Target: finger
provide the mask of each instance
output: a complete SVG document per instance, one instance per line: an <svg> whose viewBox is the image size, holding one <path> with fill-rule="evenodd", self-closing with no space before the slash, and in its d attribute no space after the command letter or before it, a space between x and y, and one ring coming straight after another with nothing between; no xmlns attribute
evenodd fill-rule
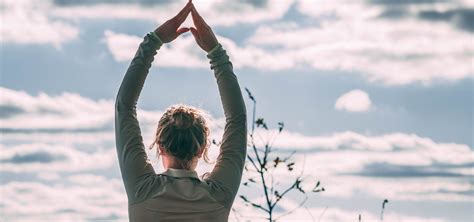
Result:
<svg viewBox="0 0 474 222"><path fill-rule="evenodd" d="M186 27L185 27L178 29L176 32L178 36L189 31L190 31L190 29Z"/></svg>
<svg viewBox="0 0 474 222"><path fill-rule="evenodd" d="M196 40L200 40L199 34L197 30L193 27L191 27L190 30L192 34L195 38Z"/></svg>
<svg viewBox="0 0 474 222"><path fill-rule="evenodd" d="M194 5L192 5L191 14L193 22L193 24L197 27L199 26L198 21L197 15L196 14Z"/></svg>
<svg viewBox="0 0 474 222"><path fill-rule="evenodd" d="M193 2L189 1L178 14L172 19L179 23L181 23L180 24L184 22L187 16L190 13L191 9L192 3Z"/></svg>
<svg viewBox="0 0 474 222"><path fill-rule="evenodd" d="M191 27L190 30L194 37L198 45L202 48L202 46L200 42L201 42L198 31L193 27Z"/></svg>
<svg viewBox="0 0 474 222"><path fill-rule="evenodd" d="M191 8L191 12L193 20L193 21L197 28L203 28L207 26L206 22L203 19L198 12L196 8L195 8L193 4Z"/></svg>
<svg viewBox="0 0 474 222"><path fill-rule="evenodd" d="M180 11L175 17L180 17L186 14L187 11L191 8L192 4L192 3L190 0Z"/></svg>

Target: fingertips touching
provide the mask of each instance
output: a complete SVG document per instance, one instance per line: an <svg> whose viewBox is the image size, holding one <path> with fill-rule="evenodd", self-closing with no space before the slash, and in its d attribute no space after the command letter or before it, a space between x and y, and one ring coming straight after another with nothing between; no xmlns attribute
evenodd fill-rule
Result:
<svg viewBox="0 0 474 222"><path fill-rule="evenodd" d="M190 31L190 29L186 27L182 27L184 28L181 28L177 30L177 34L180 35L186 32Z"/></svg>

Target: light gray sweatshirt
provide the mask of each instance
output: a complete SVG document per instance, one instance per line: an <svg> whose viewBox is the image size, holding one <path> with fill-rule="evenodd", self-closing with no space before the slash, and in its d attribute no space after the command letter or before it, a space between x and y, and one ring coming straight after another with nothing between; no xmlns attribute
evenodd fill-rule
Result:
<svg viewBox="0 0 474 222"><path fill-rule="evenodd" d="M124 77L116 98L115 111L115 126L116 146L120 168L128 199L130 221L137 222L188 221L228 221L228 216L239 187L246 156L247 134L246 110L239 85L231 63L225 51L220 44L206 56L210 59L210 66L214 71L226 119L225 127L219 154L214 169L205 177L200 179L195 170L169 169L162 173L156 174L154 169L146 160L148 159L143 142L136 112L136 104L148 73L157 51L161 46L161 42L154 35L148 34L140 45Z"/></svg>

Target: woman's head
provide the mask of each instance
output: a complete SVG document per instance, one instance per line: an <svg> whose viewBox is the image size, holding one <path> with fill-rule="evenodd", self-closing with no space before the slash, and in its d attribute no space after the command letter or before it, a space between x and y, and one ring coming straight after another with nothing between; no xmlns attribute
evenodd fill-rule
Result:
<svg viewBox="0 0 474 222"><path fill-rule="evenodd" d="M152 149L156 143L159 149L157 151L162 155L172 159L173 165L168 167L187 169L193 168L198 158L203 157L206 162L210 162L207 155L209 144L208 138L209 136L209 129L202 112L198 109L190 106L182 105L175 105L168 108L159 121L154 141L149 148Z"/></svg>

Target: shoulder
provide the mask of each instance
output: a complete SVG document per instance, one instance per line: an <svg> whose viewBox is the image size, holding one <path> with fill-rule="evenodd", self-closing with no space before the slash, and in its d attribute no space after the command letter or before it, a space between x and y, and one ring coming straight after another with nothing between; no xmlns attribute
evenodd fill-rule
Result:
<svg viewBox="0 0 474 222"><path fill-rule="evenodd" d="M232 205L234 198L230 189L220 182L216 180L211 179L207 177L200 181L202 181L201 185L205 186L208 191L213 198L218 202L226 207L230 209Z"/></svg>
<svg viewBox="0 0 474 222"><path fill-rule="evenodd" d="M149 175L142 177L144 178L139 178L139 179L135 186L136 188L135 193L131 195L132 199L129 200L130 205L142 202L150 198L155 194L157 190L159 190L167 184L170 180L171 179L167 176L162 174L152 174L154 175Z"/></svg>

